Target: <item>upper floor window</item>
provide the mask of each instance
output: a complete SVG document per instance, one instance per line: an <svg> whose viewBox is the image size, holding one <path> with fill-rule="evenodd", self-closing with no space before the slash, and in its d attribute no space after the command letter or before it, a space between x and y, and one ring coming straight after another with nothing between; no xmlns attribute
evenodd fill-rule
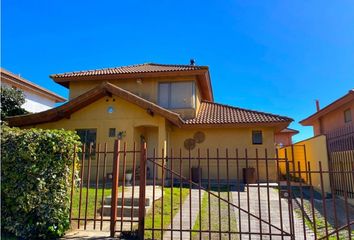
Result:
<svg viewBox="0 0 354 240"><path fill-rule="evenodd" d="M262 144L263 140L262 142L263 138L262 135L262 131L256 130L258 131L252 131L252 144Z"/></svg>
<svg viewBox="0 0 354 240"><path fill-rule="evenodd" d="M351 122L352 120L351 109L348 109L344 111L344 119L345 123Z"/></svg>
<svg viewBox="0 0 354 240"><path fill-rule="evenodd" d="M159 83L158 102L160 106L171 109L190 108L195 108L195 86L194 82L167 82L165 83Z"/></svg>

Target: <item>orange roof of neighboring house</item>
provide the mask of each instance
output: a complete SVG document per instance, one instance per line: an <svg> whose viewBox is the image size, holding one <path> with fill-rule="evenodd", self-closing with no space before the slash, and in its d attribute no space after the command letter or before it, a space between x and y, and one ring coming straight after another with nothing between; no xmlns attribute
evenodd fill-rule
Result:
<svg viewBox="0 0 354 240"><path fill-rule="evenodd" d="M240 108L212 102L202 101L202 103L196 117L192 119L186 120L186 124L194 125L217 124L246 124L279 123L290 123L293 119L286 117L278 115L262 112Z"/></svg>
<svg viewBox="0 0 354 240"><path fill-rule="evenodd" d="M37 93L38 94L50 99L56 102L62 102L66 101L66 99L55 93L44 88L25 79L9 71L2 68L0 68L1 77L1 81L8 82L12 85L21 89L25 89L30 90Z"/></svg>
<svg viewBox="0 0 354 240"><path fill-rule="evenodd" d="M351 89L347 94L328 105L300 122L303 126L312 126L313 122L317 120L319 118L338 108L343 105L349 102L354 100L354 89Z"/></svg>
<svg viewBox="0 0 354 240"><path fill-rule="evenodd" d="M134 65L100 69L62 73L63 74L54 74L50 76L54 81L66 87L69 87L69 81L96 80L100 80L104 81L116 79L143 78L146 77L162 77L188 75L196 75L201 91L203 99L213 101L213 96L209 73L209 69L207 66L185 65L175 65L163 64L149 63L140 64Z"/></svg>
<svg viewBox="0 0 354 240"><path fill-rule="evenodd" d="M282 133L288 133L292 135L298 134L300 132L297 130L289 128L286 128L281 131L279 132Z"/></svg>
<svg viewBox="0 0 354 240"><path fill-rule="evenodd" d="M263 126L276 126L278 130L281 130L287 126L293 120L290 118L272 114L248 110L210 102L203 101L196 118L188 120L183 120L180 115L142 98L128 91L107 82L103 82L102 84L59 107L42 112L33 114L11 117L7 119L10 126L25 126L54 121L67 117L74 112L107 95L115 95L148 110L151 113L160 114L179 127L187 127L196 126L200 127L237 126L248 126L252 125Z"/></svg>

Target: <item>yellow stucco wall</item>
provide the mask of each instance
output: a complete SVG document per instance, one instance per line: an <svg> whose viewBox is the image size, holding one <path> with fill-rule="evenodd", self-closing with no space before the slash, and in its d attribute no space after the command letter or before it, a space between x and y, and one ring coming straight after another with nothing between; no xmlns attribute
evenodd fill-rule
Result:
<svg viewBox="0 0 354 240"><path fill-rule="evenodd" d="M40 124L31 127L55 129L54 128L60 129L61 128L69 130L82 129L97 129L97 143L101 144L103 150L103 146L106 142L108 151L113 151L115 137L109 137L109 128L116 128L116 132L125 131L126 135L121 142L127 142L127 149L132 150L134 141L135 142L138 150L140 147L140 136L143 135L149 142L148 147L160 149L164 146L166 139L166 126L165 118L158 115L151 116L143 109L136 105L114 96L112 98L106 97L99 100L72 114L69 119L63 119L55 122ZM111 152L107 157L107 172L112 172L113 155ZM93 158L92 163L91 179L95 179L95 174L94 170L97 165L97 160ZM127 159L127 169L131 168L132 162L132 154L128 154ZM114 109L114 113L108 113L107 110L111 105ZM137 156L137 161L139 161L139 156ZM121 158L121 168L123 161Z"/></svg>
<svg viewBox="0 0 354 240"><path fill-rule="evenodd" d="M180 129L173 127L170 133L171 144L170 144L173 151L174 157L178 157L180 149L182 150L182 157L188 158L189 153L184 147L184 141L188 138L192 138L197 131L202 131L205 135L205 141L196 145L196 147L191 152L192 161L191 166L196 168L198 165L198 150L199 148L201 158L202 176L203 180L207 178L207 160L205 159L207 155L207 149L209 149L209 158L210 178L215 179L217 178L217 149L219 149L219 158L226 158L226 149L228 149L228 156L235 159L229 160L229 174L230 180L237 180L236 147L239 153L239 158L245 158L245 149L247 149L248 158L253 160L248 161L249 167L253 167L257 169L256 161L253 159L256 158L256 149L258 149L258 158L265 158L265 149L267 149L268 158L274 158L275 153L274 142L274 128L226 128ZM252 145L252 130L262 130L263 134L263 145ZM275 161L268 161L268 176L270 180L276 180L276 165ZM227 175L226 160L219 160L219 177L225 180ZM264 160L258 160L259 165L258 165L261 181L266 180L266 165ZM188 159L184 159L182 163L183 174L189 177L189 164ZM238 161L239 163L239 178L242 179L242 168L246 167L246 161L242 159ZM173 168L179 171L179 160L176 160L173 165ZM171 155L170 151L167 155Z"/></svg>
<svg viewBox="0 0 354 240"><path fill-rule="evenodd" d="M196 90L196 109L174 109L174 111L179 113L184 118L188 119L194 117L196 112L195 110L199 108L201 99L199 90L198 85L196 82L196 76L178 76L180 77L142 78L137 81L137 79L129 79L109 80L106 81L131 92L147 100L157 104L158 100L158 87L160 82L170 82L187 81L191 81L195 82ZM103 80L97 81L93 80L91 81L74 81L70 82L69 98L70 100L92 89L100 84Z"/></svg>
<svg viewBox="0 0 354 240"><path fill-rule="evenodd" d="M319 161L321 162L323 171L328 171L328 158L327 151L326 138L323 134L297 143L292 146L287 147L279 149L279 157L285 157L286 152L290 162L289 167L290 171L299 171L298 162L300 162L300 167L301 171L308 171L309 169L306 163L306 159L310 164L311 171L319 171ZM317 189L315 190L321 191L321 179L319 173L312 173L311 175L312 185ZM323 185L324 191L329 193L331 191L329 177L328 173L323 173ZM306 183L310 184L310 175L306 176L306 174L302 172L301 177ZM285 163L281 167L281 172L285 174ZM294 176L300 177L298 173ZM293 170L293 165L296 167Z"/></svg>
<svg viewBox="0 0 354 240"><path fill-rule="evenodd" d="M97 129L97 143L102 144L101 149L106 142L108 151L112 151L115 138L109 137L108 133L110 128L116 128L116 132L125 131L126 135L122 141L127 143L127 149L132 150L134 140L137 144L138 149L140 145L140 136L144 136L147 142L148 152L149 157L153 157L153 149L156 148L157 156L170 155L170 149L177 153L181 148L184 156L188 156L188 152L184 147L184 141L188 138L192 138L195 132L200 131L204 132L206 138L204 142L197 145L195 149L191 152L192 156L196 157L197 149L200 148L201 156L206 156L206 149L210 148L210 157L215 159L210 161L210 177L216 179L217 175L216 154L216 148L219 148L220 157L225 157L225 150L228 148L230 158L235 158L235 149L239 148L239 158L245 158L245 148L247 148L249 158L256 158L255 150L258 149L260 158L264 158L264 149L268 148L268 158L274 157L274 128L215 128L193 129L178 128L170 123L163 117L156 114L153 116L149 115L145 110L116 96L104 97L74 113L69 117L55 122L40 124L31 127L46 128L61 128L70 130L81 129L89 129L93 128ZM252 145L252 130L263 130L263 145ZM229 165L230 180L236 180L237 175L236 170L236 160L230 160ZM219 173L221 179L226 179L226 160L219 160ZM269 179L275 179L276 175L275 162L270 162L268 167L269 173ZM97 159L92 159L90 180L94 180L96 176ZM265 180L265 161L260 161L259 166L260 180ZM107 173L112 172L113 154L109 153L107 156ZM245 160L239 160L239 178L242 179L242 168L245 167ZM207 177L206 161L202 159L203 178ZM131 169L132 161L132 154L128 154L127 159L127 169ZM183 175L188 176L188 168L186 160L184 160L183 166ZM257 168L254 160L249 160L249 166ZM108 113L107 111L108 107L114 107L114 113ZM161 178L161 168L157 169L158 178ZM174 161L173 166L176 170L179 162ZM103 155L101 155L100 169L102 166ZM152 171L152 164L148 162L149 169ZM194 159L191 166L196 166L196 162ZM121 159L121 171L122 169L122 157ZM164 147L164 153L161 152ZM139 155L137 159L139 162ZM85 163L87 167L87 161Z"/></svg>

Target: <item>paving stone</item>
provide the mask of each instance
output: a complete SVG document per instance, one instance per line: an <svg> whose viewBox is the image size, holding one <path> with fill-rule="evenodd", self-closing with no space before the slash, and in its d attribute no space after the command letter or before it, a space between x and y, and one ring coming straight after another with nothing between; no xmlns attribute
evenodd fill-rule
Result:
<svg viewBox="0 0 354 240"><path fill-rule="evenodd" d="M247 195L247 185L243 192L238 193L237 191L233 191L232 194L233 203L245 211L241 211L237 208L234 209L239 226L239 231L251 233L249 234L241 234L240 239L282 239L281 236L275 236L263 235L261 238L259 233L264 233L281 234L281 225L283 228L283 232L290 233L289 210L288 199L281 199L281 209L279 203L279 192L274 188L269 188L269 204L268 201L267 187L260 187L260 198L258 198L258 189L257 185L249 186L249 208L248 210ZM303 234L303 228L302 219L297 216L294 211L293 215L294 221L295 239L304 239ZM307 239L314 239L314 235L312 231L306 227ZM284 237L284 239L290 239L290 237ZM270 224L273 226L269 229ZM263 220L260 224L260 219ZM268 203L270 207L268 209ZM270 219L268 218L270 213ZM252 217L249 213L253 215Z"/></svg>
<svg viewBox="0 0 354 240"><path fill-rule="evenodd" d="M191 225L193 229L193 227L197 217L199 214L199 207L200 209L199 200L199 190L197 189L193 189L192 188L191 193L182 204L182 209L179 210L175 216L173 220L173 229L180 230L181 228L185 230L189 230ZM180 232L181 231L173 231L173 238L174 240L183 239L187 240L190 239L190 233L186 231L187 232L182 232L182 237L181 239ZM163 239L167 239L165 240L171 239L171 231L167 231L162 235L164 235ZM191 216L192 222L190 222L190 196L191 196L191 201L192 205L191 207L192 211L191 212ZM201 199L203 198L203 194L206 192L202 190L201 195ZM180 221L180 215L182 211L182 224ZM171 229L171 225L167 228Z"/></svg>

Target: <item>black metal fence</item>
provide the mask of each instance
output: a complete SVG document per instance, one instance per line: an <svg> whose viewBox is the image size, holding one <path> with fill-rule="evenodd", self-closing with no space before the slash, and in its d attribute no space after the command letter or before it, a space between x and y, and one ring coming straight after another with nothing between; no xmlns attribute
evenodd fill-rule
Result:
<svg viewBox="0 0 354 240"><path fill-rule="evenodd" d="M92 147L82 148L80 170L80 179L79 184L72 178L71 211L71 223L74 228L93 229L110 232L110 236L125 235L135 236L139 239L329 239L352 239L352 227L354 223L354 210L345 191L340 199L337 193L343 193L334 186L330 192L325 192L323 178L342 178L338 185L349 185L348 178L354 175L354 170L346 168L341 164L339 169L323 169L320 161L315 169L308 161L306 170L299 167L301 162L279 157L278 150L218 149L209 149L190 151L162 151L158 153L153 149L153 156L147 156L146 144L139 146L134 145L128 149L126 145L116 141L113 150L108 151L107 147L97 146L94 156L85 152L92 151ZM319 175L320 183L313 187L312 176ZM149 165L152 179L147 179L146 171ZM281 165L287 170L285 175L280 173ZM112 165L111 174L107 174L107 165ZM94 157L95 165L91 165ZM298 167L292 167L295 163Z"/></svg>

